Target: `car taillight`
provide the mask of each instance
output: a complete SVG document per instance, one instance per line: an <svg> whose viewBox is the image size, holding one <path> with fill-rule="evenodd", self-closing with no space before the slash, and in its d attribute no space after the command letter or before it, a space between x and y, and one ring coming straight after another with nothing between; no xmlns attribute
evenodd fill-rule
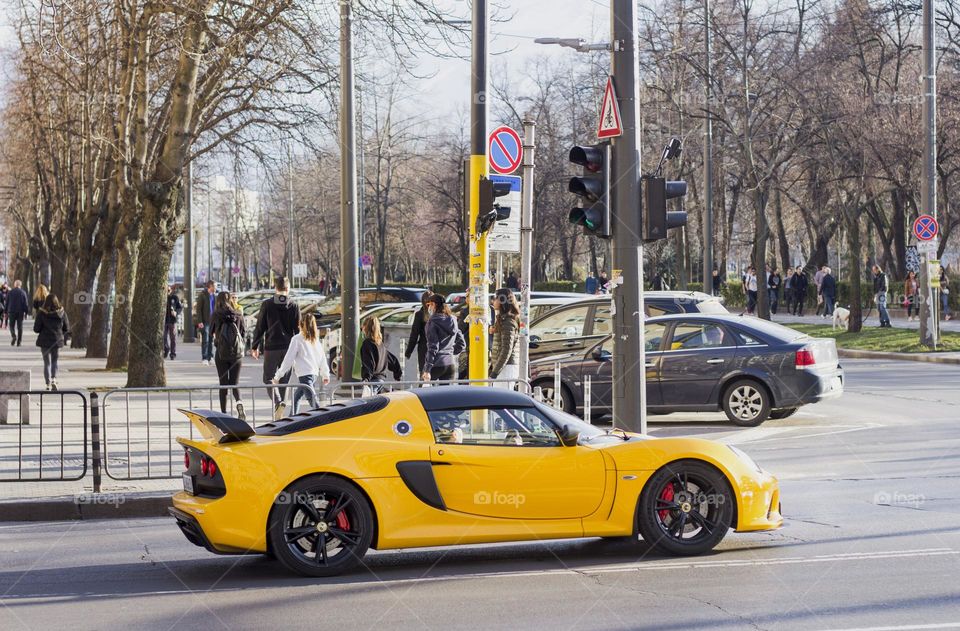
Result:
<svg viewBox="0 0 960 631"><path fill-rule="evenodd" d="M217 465L213 460L209 460L208 466L208 470L207 474L211 477L215 477L217 470Z"/></svg>
<svg viewBox="0 0 960 631"><path fill-rule="evenodd" d="M201 474L206 476L208 473L208 466L209 460L203 455L200 462L200 470Z"/></svg>
<svg viewBox="0 0 960 631"><path fill-rule="evenodd" d="M184 463L185 469L189 469L190 467L190 458L189 451L185 449L184 452Z"/></svg>
<svg viewBox="0 0 960 631"><path fill-rule="evenodd" d="M801 368L815 365L816 361L814 355L813 350L808 348L802 348L796 351L795 366L797 368Z"/></svg>

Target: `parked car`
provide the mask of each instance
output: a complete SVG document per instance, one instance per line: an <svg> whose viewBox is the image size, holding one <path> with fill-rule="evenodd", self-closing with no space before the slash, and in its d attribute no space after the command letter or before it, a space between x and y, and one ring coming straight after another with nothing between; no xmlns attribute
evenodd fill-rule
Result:
<svg viewBox="0 0 960 631"><path fill-rule="evenodd" d="M530 360L586 349L612 332L611 296L582 298L531 319L530 332ZM645 312L648 317L677 313L698 313L725 314L729 313L718 298L699 292L661 291L644 292Z"/></svg>
<svg viewBox="0 0 960 631"><path fill-rule="evenodd" d="M757 426L769 418L782 419L794 414L800 406L839 396L843 390L844 375L833 339L814 338L790 328L764 320L730 315L678 314L649 318L645 323L646 409L653 413L724 411L731 422L741 426ZM562 409L571 413L582 411L584 404L584 384L588 376L591 382L591 408L601 413L612 411L612 338L605 336L585 349L541 358L531 363L531 384L543 387L545 396L554 397L554 374L560 366Z"/></svg>
<svg viewBox="0 0 960 631"><path fill-rule="evenodd" d="M385 341L392 352L400 358L400 340L408 338L413 315L422 305L417 303L393 303L372 305L361 311L359 322L361 324L372 315L380 318ZM327 329L323 338L323 342L332 374L339 374L339 366L341 337L340 322L336 321ZM411 374L405 369L403 374L412 376L416 374L416 363ZM392 314L400 314L397 318Z"/></svg>

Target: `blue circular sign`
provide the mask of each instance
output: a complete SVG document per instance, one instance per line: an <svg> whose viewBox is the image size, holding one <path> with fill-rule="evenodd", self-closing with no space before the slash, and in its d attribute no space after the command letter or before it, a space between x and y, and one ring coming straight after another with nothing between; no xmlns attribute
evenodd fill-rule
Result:
<svg viewBox="0 0 960 631"><path fill-rule="evenodd" d="M922 214L915 221L913 227L914 234L919 241L929 241L934 239L938 233L938 224L935 218L927 214Z"/></svg>

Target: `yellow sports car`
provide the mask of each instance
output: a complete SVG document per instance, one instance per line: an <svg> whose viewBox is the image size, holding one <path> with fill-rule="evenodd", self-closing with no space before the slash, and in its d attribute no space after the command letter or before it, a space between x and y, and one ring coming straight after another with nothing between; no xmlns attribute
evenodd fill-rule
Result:
<svg viewBox="0 0 960 631"><path fill-rule="evenodd" d="M215 553L265 553L275 556L291 570L311 576L335 575L358 565L368 548L385 549L579 537L641 537L661 551L684 556L714 549L731 527L739 531L771 530L782 526L778 482L738 448L693 438L656 438L596 428L522 394L500 388L446 385L335 403L254 428L239 419L206 410L183 410L204 437L198 440L178 439L185 449L184 490L174 495L172 513L188 540Z"/></svg>

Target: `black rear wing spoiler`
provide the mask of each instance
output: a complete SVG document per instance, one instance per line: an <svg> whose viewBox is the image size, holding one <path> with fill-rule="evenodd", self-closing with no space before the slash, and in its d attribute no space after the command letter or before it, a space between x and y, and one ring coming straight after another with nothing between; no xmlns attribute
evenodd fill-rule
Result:
<svg viewBox="0 0 960 631"><path fill-rule="evenodd" d="M244 441L255 435L255 430L244 421L232 416L211 410L203 410L179 409L191 422L201 434L205 438L221 444L226 443Z"/></svg>

